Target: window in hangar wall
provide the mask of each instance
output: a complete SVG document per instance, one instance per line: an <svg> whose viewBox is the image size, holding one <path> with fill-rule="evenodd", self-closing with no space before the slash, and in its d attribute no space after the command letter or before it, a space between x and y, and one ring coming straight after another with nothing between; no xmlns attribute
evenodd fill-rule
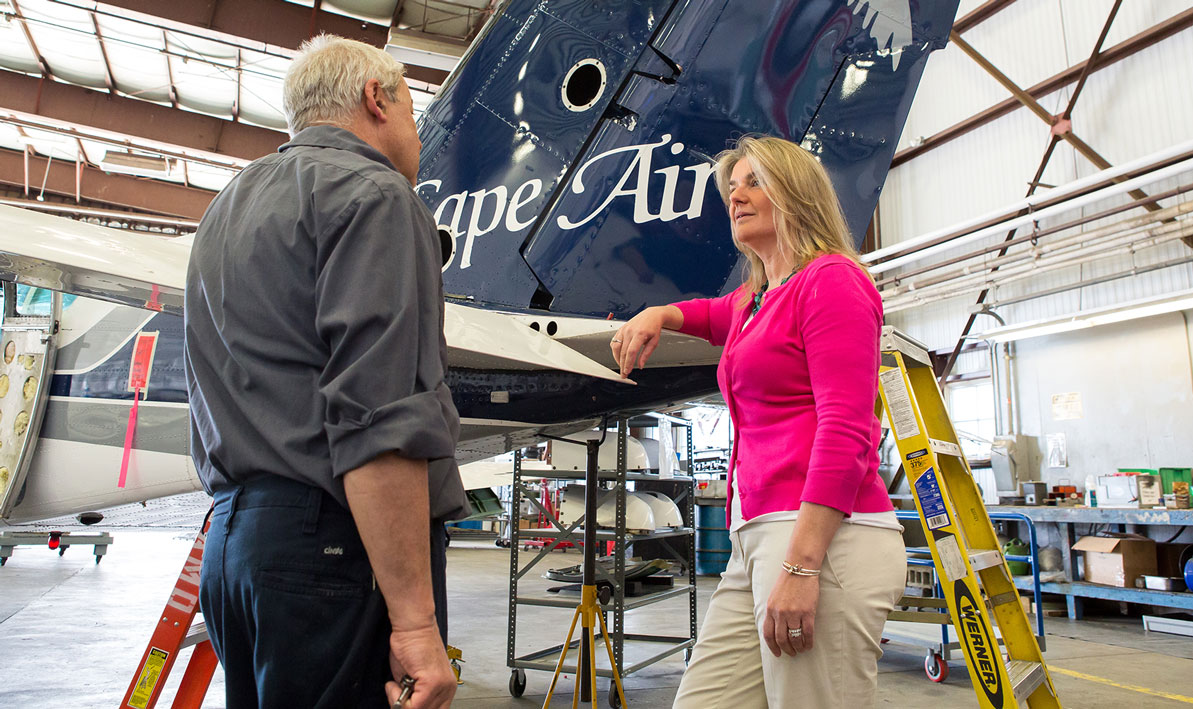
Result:
<svg viewBox="0 0 1193 709"><path fill-rule="evenodd" d="M991 443L995 433L995 403L992 382L988 377L966 381L954 382L947 385L947 404L950 416L965 454L969 460L990 458Z"/></svg>

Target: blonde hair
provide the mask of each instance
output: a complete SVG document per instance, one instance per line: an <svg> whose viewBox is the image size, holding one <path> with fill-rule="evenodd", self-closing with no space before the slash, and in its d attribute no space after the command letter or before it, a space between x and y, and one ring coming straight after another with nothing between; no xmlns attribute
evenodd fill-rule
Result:
<svg viewBox="0 0 1193 709"><path fill-rule="evenodd" d="M396 102L396 93L405 73L405 66L383 50L361 42L333 35L322 34L302 43L287 72L283 84L283 107L291 137L313 124L342 125L350 121L361 102L365 84L371 79L377 79L388 98Z"/></svg>
<svg viewBox="0 0 1193 709"><path fill-rule="evenodd" d="M734 147L717 155L716 183L723 200L732 215L729 183L735 165L742 159L748 160L756 179L774 207L776 220L775 227L780 251L792 259L796 268L801 269L821 254L839 254L851 259L868 275L854 246L837 197L827 174L816 158L795 143L775 137L748 135L739 139ZM767 281L764 265L756 254L737 239L735 223L730 219L734 245L747 259L746 283L749 289L740 305L750 300L750 293L757 293Z"/></svg>

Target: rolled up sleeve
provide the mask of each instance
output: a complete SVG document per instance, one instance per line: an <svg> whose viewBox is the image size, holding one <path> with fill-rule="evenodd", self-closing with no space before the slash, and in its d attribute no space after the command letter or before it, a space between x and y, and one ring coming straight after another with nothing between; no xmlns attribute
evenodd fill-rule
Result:
<svg viewBox="0 0 1193 709"><path fill-rule="evenodd" d="M683 313L684 321L678 332L705 339L717 347L725 344L730 330L734 304L740 296L740 288L731 293L717 298L707 299L696 299L672 303Z"/></svg>
<svg viewBox="0 0 1193 709"><path fill-rule="evenodd" d="M443 338L443 306L438 244L429 217L422 214L408 188L369 182L327 233L320 236L316 269L316 328L327 349L327 362L318 386L326 404L325 426L334 476L338 477L389 451L411 459L435 460L454 456L459 424L445 380L445 344Z"/></svg>
<svg viewBox="0 0 1193 709"><path fill-rule="evenodd" d="M805 486L800 500L832 507L850 515L863 478L869 469L874 443L871 438L877 392L878 348L882 317L881 302L874 287L854 264L835 263L819 268L799 305L800 325L808 366L817 420Z"/></svg>

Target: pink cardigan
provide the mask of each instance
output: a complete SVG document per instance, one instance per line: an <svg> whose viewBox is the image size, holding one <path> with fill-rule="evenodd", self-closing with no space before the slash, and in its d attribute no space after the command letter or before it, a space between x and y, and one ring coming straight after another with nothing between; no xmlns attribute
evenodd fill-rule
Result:
<svg viewBox="0 0 1193 709"><path fill-rule="evenodd" d="M848 514L882 512L894 509L877 470L880 423L875 414L882 306L879 294L869 278L850 260L836 254L818 257L784 285L769 290L755 319L742 331L752 304L736 307L744 286L723 297L676 302L685 319L680 331L725 346L718 370L718 381L736 430L736 441L729 465L730 496L734 485L740 483L741 513L745 520L770 512L797 510L804 501L829 506Z"/></svg>

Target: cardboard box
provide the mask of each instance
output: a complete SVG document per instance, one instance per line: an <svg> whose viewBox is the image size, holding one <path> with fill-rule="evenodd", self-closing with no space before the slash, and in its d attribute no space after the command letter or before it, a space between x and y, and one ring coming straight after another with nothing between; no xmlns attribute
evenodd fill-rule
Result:
<svg viewBox="0 0 1193 709"><path fill-rule="evenodd" d="M1115 537L1084 536L1073 545L1073 549L1084 552L1084 580L1088 582L1135 589L1135 579L1143 575L1157 575L1156 541L1137 535L1124 535Z"/></svg>

